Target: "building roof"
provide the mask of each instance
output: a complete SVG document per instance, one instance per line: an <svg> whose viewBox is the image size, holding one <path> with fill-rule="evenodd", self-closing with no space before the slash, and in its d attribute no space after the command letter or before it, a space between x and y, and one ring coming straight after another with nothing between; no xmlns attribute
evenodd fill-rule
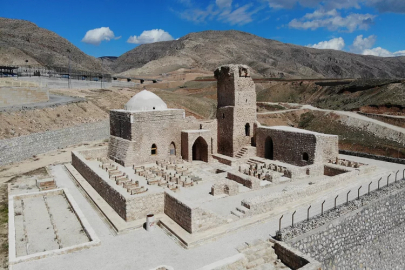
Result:
<svg viewBox="0 0 405 270"><path fill-rule="evenodd" d="M149 91L145 90L143 90L135 95L125 104L124 109L130 111L144 111L163 110L167 110L167 104L159 97L155 94Z"/></svg>

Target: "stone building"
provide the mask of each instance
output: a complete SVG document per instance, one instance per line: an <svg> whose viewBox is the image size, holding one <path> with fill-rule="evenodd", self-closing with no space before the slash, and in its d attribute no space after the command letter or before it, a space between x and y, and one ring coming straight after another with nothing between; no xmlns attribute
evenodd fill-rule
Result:
<svg viewBox="0 0 405 270"><path fill-rule="evenodd" d="M219 67L215 72L215 76L217 80L217 85L218 107L217 111L218 131L218 153L233 157L237 154L240 149L246 145L250 144L254 136L253 128L257 120L256 113L256 95L254 83L250 76L250 72L248 67L243 65L229 65Z"/></svg>
<svg viewBox="0 0 405 270"><path fill-rule="evenodd" d="M335 159L338 155L337 136L322 134L289 127L263 127L257 122L255 85L250 75L249 67L242 65L225 65L216 69L214 74L218 81L217 92L218 99L217 120L201 121L191 117L185 117L184 109L168 109L163 100L153 93L146 90L140 92L130 99L123 109L110 110L110 140L108 152L109 158L125 166L147 163L173 158L181 158L187 161L200 160L210 162L216 153L231 157L235 157L240 150L249 145L256 146L257 156L277 160L298 166L306 166Z"/></svg>
<svg viewBox="0 0 405 270"><path fill-rule="evenodd" d="M180 158L181 156L188 161L194 160L202 160L208 162L212 154L216 153L216 143L217 125L215 120L211 121L199 121L192 117L185 117L185 111L182 109L168 109L164 101L152 92L144 90L130 99L123 109L113 110L110 111L110 140L108 152L109 158L125 166L130 166L133 164L140 164L153 162L169 158Z"/></svg>

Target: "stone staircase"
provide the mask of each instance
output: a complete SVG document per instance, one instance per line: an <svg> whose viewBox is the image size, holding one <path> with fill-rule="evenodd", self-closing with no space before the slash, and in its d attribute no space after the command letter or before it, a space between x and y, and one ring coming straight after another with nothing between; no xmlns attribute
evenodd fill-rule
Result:
<svg viewBox="0 0 405 270"><path fill-rule="evenodd" d="M235 158L239 158L238 159L242 158L247 154L248 150L246 147L243 147L243 149L242 147L236 155Z"/></svg>
<svg viewBox="0 0 405 270"><path fill-rule="evenodd" d="M239 206L237 207L236 208L236 209L231 211L231 215L232 214L238 217L238 218L242 218L249 214L250 209L247 208L243 206Z"/></svg>

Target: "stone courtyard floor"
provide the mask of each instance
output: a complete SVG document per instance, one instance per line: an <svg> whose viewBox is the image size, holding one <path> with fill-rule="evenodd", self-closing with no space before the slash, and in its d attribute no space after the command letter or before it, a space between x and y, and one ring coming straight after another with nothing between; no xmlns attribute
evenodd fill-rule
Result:
<svg viewBox="0 0 405 270"><path fill-rule="evenodd" d="M337 204L345 203L347 193L350 189L349 200L357 198L357 188L362 184L361 195L367 192L368 183L372 180L371 190L377 189L377 179L366 177L360 177L347 186L342 187L333 194L325 194L304 198L288 205L283 206L272 211L272 216L264 221L248 226L224 235L220 238L190 249L185 249L180 246L161 229L157 227L151 232L140 229L117 235L94 205L82 194L63 165L51 166L51 172L54 177L58 187L67 188L101 241L101 245L80 251L13 265L12 269L130 269L152 269L160 265L170 266L177 270L183 270L197 269L214 262L238 254L236 247L245 242L251 242L257 239L266 239L275 234L278 227L280 215L284 215L282 222L283 227L291 224L291 215L296 209L295 222L306 219L308 205L312 205L310 214L311 216L321 213L321 203L325 200L324 210L333 207L335 195L339 195ZM396 164L349 156L339 155L342 158L378 166L392 172L393 171L401 170L399 174L402 179L402 171L405 167L404 165ZM205 203L207 208L217 208L216 213L224 213L233 207L239 205L241 199L236 196L214 200L225 204L221 210L219 204L209 206L210 202ZM258 192L269 192L269 188L258 190ZM394 172L389 181L394 181L395 174ZM381 182L382 186L386 184L386 177Z"/></svg>

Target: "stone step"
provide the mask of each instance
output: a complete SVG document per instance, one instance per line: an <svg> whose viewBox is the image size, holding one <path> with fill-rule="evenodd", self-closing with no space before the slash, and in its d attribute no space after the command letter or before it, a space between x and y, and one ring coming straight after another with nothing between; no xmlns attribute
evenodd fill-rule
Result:
<svg viewBox="0 0 405 270"><path fill-rule="evenodd" d="M238 217L238 218L242 218L244 215L244 214L236 210L234 212L232 209L231 214L232 214Z"/></svg>
<svg viewBox="0 0 405 270"><path fill-rule="evenodd" d="M236 210L244 214L245 214L251 210L243 206L238 206L240 207L236 207Z"/></svg>

